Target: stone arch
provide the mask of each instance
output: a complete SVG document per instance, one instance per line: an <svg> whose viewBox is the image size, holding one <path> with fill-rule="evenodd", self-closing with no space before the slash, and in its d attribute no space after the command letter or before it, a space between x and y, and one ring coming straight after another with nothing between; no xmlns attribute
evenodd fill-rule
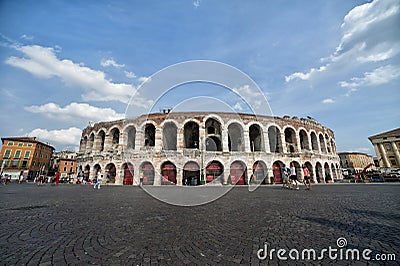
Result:
<svg viewBox="0 0 400 266"><path fill-rule="evenodd" d="M324 182L323 173L322 166L320 162L317 162L315 166L316 181L319 183L323 183Z"/></svg>
<svg viewBox="0 0 400 266"><path fill-rule="evenodd" d="M335 152L336 154L336 145L334 140L333 139L332 137L331 142L331 147L333 155Z"/></svg>
<svg viewBox="0 0 400 266"><path fill-rule="evenodd" d="M297 146L296 132L295 131L292 127L286 127L284 131L286 146L287 144L287 151L291 153L297 152L296 146Z"/></svg>
<svg viewBox="0 0 400 266"><path fill-rule="evenodd" d="M97 136L98 142L99 147L98 148L100 152L103 152L104 150L105 142L105 138L106 134L104 130L102 130L104 129L100 130Z"/></svg>
<svg viewBox="0 0 400 266"><path fill-rule="evenodd" d="M300 145L301 151L310 150L309 139L307 132L303 129L300 129L299 133Z"/></svg>
<svg viewBox="0 0 400 266"><path fill-rule="evenodd" d="M331 162L331 166L332 178L333 180L337 179L337 172L334 164L332 163Z"/></svg>
<svg viewBox="0 0 400 266"><path fill-rule="evenodd" d="M268 128L268 136L270 148L270 152L273 153L283 153L282 146L281 132L280 129L275 125L273 125Z"/></svg>
<svg viewBox="0 0 400 266"><path fill-rule="evenodd" d="M110 131L111 142L112 144L112 149L117 149L120 141L120 131L118 127L113 127Z"/></svg>
<svg viewBox="0 0 400 266"><path fill-rule="evenodd" d="M318 145L318 141L316 133L313 130L311 133L311 141L312 151L317 152L318 154L319 150Z"/></svg>
<svg viewBox="0 0 400 266"><path fill-rule="evenodd" d="M93 179L97 179L97 175L99 171L101 171L102 168L100 164L98 163L97 163L93 166L94 172Z"/></svg>
<svg viewBox="0 0 400 266"><path fill-rule="evenodd" d="M325 141L324 137L322 133L320 133L319 136L319 141L321 149L321 153L326 153L326 148Z"/></svg>
<svg viewBox="0 0 400 266"><path fill-rule="evenodd" d="M88 142L88 138L87 136L83 136L85 137L81 138L80 145L80 152L84 152L82 153L86 152L87 142Z"/></svg>
<svg viewBox="0 0 400 266"><path fill-rule="evenodd" d="M140 175L141 184L144 185L153 185L154 183L155 175L155 171L152 163L148 161L144 161L140 166L139 173L140 171Z"/></svg>
<svg viewBox="0 0 400 266"><path fill-rule="evenodd" d="M222 151L222 129L220 121L214 118L208 118L205 123L206 137L206 150L209 151Z"/></svg>
<svg viewBox="0 0 400 266"><path fill-rule="evenodd" d="M127 135L127 146L126 146L128 150L133 150L135 149L136 133L136 127L134 125L130 125L126 127L125 131Z"/></svg>
<svg viewBox="0 0 400 266"><path fill-rule="evenodd" d="M235 160L237 161L232 162L230 166L230 174L228 180L228 184L237 185L246 185L247 183L247 167L245 163L239 160Z"/></svg>
<svg viewBox="0 0 400 266"><path fill-rule="evenodd" d="M262 151L264 150L263 139L262 127L258 124L253 124L249 126L249 132L250 150L251 152Z"/></svg>
<svg viewBox="0 0 400 266"><path fill-rule="evenodd" d="M327 133L325 135L325 141L326 145L327 153L331 153L330 140L330 139Z"/></svg>
<svg viewBox="0 0 400 266"><path fill-rule="evenodd" d="M311 180L311 181L315 181L315 176L312 164L308 161L307 160L304 164L307 168L309 172Z"/></svg>
<svg viewBox="0 0 400 266"><path fill-rule="evenodd" d="M106 170L105 176L105 180L103 180L107 183L115 183L116 175L116 167L114 163L108 163L105 168Z"/></svg>
<svg viewBox="0 0 400 266"><path fill-rule="evenodd" d="M134 167L131 163L127 162L122 165L123 173L123 185L133 185L134 177Z"/></svg>
<svg viewBox="0 0 400 266"><path fill-rule="evenodd" d="M279 160L277 160L272 164L272 168L273 176L271 182L271 183L278 184L282 184L283 182L283 172L284 166L285 166L283 162Z"/></svg>
<svg viewBox="0 0 400 266"><path fill-rule="evenodd" d="M185 148L194 149L198 149L199 147L199 125L197 122L193 121L189 121L185 123L184 128L184 146Z"/></svg>
<svg viewBox="0 0 400 266"><path fill-rule="evenodd" d="M93 148L95 136L94 132L90 132L92 133L90 134L88 143L89 147L86 148L87 151L92 152L93 150Z"/></svg>
<svg viewBox="0 0 400 266"><path fill-rule="evenodd" d="M90 180L90 176L91 168L89 164L87 164L84 168L84 179L85 181L89 181Z"/></svg>
<svg viewBox="0 0 400 266"><path fill-rule="evenodd" d="M196 161L189 161L187 162L186 162L183 168L183 177L182 181L183 185L195 186L200 185L200 168Z"/></svg>
<svg viewBox="0 0 400 266"><path fill-rule="evenodd" d="M175 123L171 121L169 121L163 124L163 149L166 150L177 150L177 127Z"/></svg>
<svg viewBox="0 0 400 266"><path fill-rule="evenodd" d="M155 142L156 128L154 124L150 123L146 123L144 126L144 146L147 147L153 147L155 146Z"/></svg>
<svg viewBox="0 0 400 266"><path fill-rule="evenodd" d="M260 160L257 160L253 165L253 172L252 177L250 181L253 183L260 184L267 184L268 182L268 171L267 166L264 161Z"/></svg>
<svg viewBox="0 0 400 266"><path fill-rule="evenodd" d="M229 151L243 151L245 150L244 139L243 126L236 122L233 122L228 125L228 143Z"/></svg>
<svg viewBox="0 0 400 266"><path fill-rule="evenodd" d="M329 164L326 161L324 165L325 177L325 182L331 182L332 180L331 172Z"/></svg>
<svg viewBox="0 0 400 266"><path fill-rule="evenodd" d="M161 184L164 185L176 185L177 181L177 172L175 164L169 161L165 161L167 162L162 163L161 168L161 172L162 180Z"/></svg>
<svg viewBox="0 0 400 266"><path fill-rule="evenodd" d="M224 167L222 163L216 160L212 160L214 161L209 162L206 167L206 183L210 183L219 178L220 179L220 183L223 183L224 177Z"/></svg>

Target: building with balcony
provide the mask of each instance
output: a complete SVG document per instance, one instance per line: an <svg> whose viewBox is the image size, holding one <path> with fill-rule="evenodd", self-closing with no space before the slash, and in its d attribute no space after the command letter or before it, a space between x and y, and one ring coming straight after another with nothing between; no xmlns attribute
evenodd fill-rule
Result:
<svg viewBox="0 0 400 266"><path fill-rule="evenodd" d="M28 171L28 178L32 179L41 172L46 174L49 169L50 163L54 148L50 145L37 140L36 137L6 137L2 138L2 147L0 157L0 164L3 174L11 175L13 179L17 179L21 171Z"/></svg>
<svg viewBox="0 0 400 266"><path fill-rule="evenodd" d="M398 128L393 130L382 133L372 136L368 138L371 142L374 147L377 156L378 162L380 167L385 168L400 168L400 128Z"/></svg>
<svg viewBox="0 0 400 266"><path fill-rule="evenodd" d="M112 184L136 185L141 182L146 185L168 185L231 184L241 185L256 182L265 184L282 182L282 166L293 163L296 168L299 179L303 179L302 163L308 167L314 182L328 182L341 177L339 157L336 152L336 145L333 131L311 118L257 116L252 114L189 112L175 112L173 113L157 113L141 116L134 119L127 119L109 122L102 122L91 124L83 130L77 160L78 171L84 171L86 179L93 179L99 170L109 176Z"/></svg>

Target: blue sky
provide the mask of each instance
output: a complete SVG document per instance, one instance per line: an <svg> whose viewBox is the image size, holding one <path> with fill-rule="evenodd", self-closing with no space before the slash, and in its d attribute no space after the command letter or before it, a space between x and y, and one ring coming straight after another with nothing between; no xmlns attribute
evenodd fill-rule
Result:
<svg viewBox="0 0 400 266"><path fill-rule="evenodd" d="M130 99L142 82L158 71L171 65L190 60L211 60L228 64L244 72L256 82L266 97L274 115L310 116L334 130L339 151L359 151L374 155L373 147L366 137L399 127L400 73L400 1L390 0L364 1L294 1L93 1L61 1L0 0L0 107L1 136L38 136L40 140L51 143L58 149L77 149L82 129L91 121L113 120L123 117ZM205 88L191 84L181 90L180 98L171 93L163 102L178 106L185 97L189 98ZM238 112L241 106L231 104ZM145 95L140 99L146 104Z"/></svg>

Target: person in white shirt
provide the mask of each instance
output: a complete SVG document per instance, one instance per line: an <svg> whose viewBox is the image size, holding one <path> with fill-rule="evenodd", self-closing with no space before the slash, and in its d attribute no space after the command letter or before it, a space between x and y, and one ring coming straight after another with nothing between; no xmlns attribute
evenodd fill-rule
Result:
<svg viewBox="0 0 400 266"><path fill-rule="evenodd" d="M293 163L290 163L290 182L294 181L295 185L295 189L298 190L299 190L298 180L297 178L296 169Z"/></svg>
<svg viewBox="0 0 400 266"><path fill-rule="evenodd" d="M94 190L96 187L96 185L98 189L100 189L102 181L102 177L101 170L99 170L97 174L97 178L96 182L94 186Z"/></svg>

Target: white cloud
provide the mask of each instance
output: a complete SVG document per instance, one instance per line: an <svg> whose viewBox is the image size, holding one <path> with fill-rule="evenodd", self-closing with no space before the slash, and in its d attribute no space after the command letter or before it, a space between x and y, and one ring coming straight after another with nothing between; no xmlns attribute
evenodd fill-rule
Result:
<svg viewBox="0 0 400 266"><path fill-rule="evenodd" d="M201 1L200 0L196 0L194 2L193 0L193 5L197 10L198 6L199 8L200 6Z"/></svg>
<svg viewBox="0 0 400 266"><path fill-rule="evenodd" d="M243 109L243 108L239 102L237 102L233 107L233 109L240 111L244 110Z"/></svg>
<svg viewBox="0 0 400 266"><path fill-rule="evenodd" d="M127 103L132 95L135 93L136 89L133 85L122 83L114 83L106 79L105 75L102 71L93 70L80 64L75 63L68 59L61 60L56 57L54 49L35 45L31 46L24 46L16 48L17 50L22 52L25 57L21 58L13 56L8 58L5 62L9 65L23 69L38 77L43 78L59 77L63 82L69 86L76 86L82 88L85 92L82 96L83 99L89 101L109 101L114 100Z"/></svg>
<svg viewBox="0 0 400 266"><path fill-rule="evenodd" d="M136 74L133 72L128 71L124 71L126 77L129 78L136 78Z"/></svg>
<svg viewBox="0 0 400 266"><path fill-rule="evenodd" d="M124 64L120 64L116 63L117 62L113 59L103 59L101 60L101 64L103 67L107 67L112 66L116 68L121 68L125 66Z"/></svg>
<svg viewBox="0 0 400 266"><path fill-rule="evenodd" d="M355 77L351 79L351 82L343 81L339 82L339 86L346 88L355 89L362 86L368 86L379 85L387 83L391 81L400 77L400 66L386 65L388 66L383 66L376 69L370 72L365 72L362 78Z"/></svg>
<svg viewBox="0 0 400 266"><path fill-rule="evenodd" d="M286 82L296 79L309 80L319 75L323 72L336 73L338 69L346 68L351 70L357 68L359 65L372 62L381 62L385 60L391 59L400 54L400 27L397 26L400 19L400 2L396 0L376 0L353 8L345 17L341 26L342 30L342 38L334 53L321 61L328 61L328 63L317 68L312 68L308 71L304 72L297 72L285 77Z"/></svg>
<svg viewBox="0 0 400 266"><path fill-rule="evenodd" d="M120 114L116 113L113 109L109 108L100 108L92 106L86 103L76 103L74 102L64 107L61 107L54 103L49 103L42 105L38 106L32 105L34 106L25 107L26 110L33 113L38 113L43 114L53 119L59 119L67 121L73 121L77 119L83 119L93 121L111 121L120 119L124 118L124 114Z"/></svg>
<svg viewBox="0 0 400 266"><path fill-rule="evenodd" d="M139 77L138 80L138 81L142 83L149 82L151 81L151 77L147 77L141 76L143 77Z"/></svg>
<svg viewBox="0 0 400 266"><path fill-rule="evenodd" d="M42 129L40 128L35 129L28 133L28 136L35 137L36 137L41 141L45 142L49 142L51 146L54 143L65 145L72 145L76 146L79 145L80 140L82 132L82 130L78 128L74 127L72 127L67 129L53 130Z"/></svg>
<svg viewBox="0 0 400 266"><path fill-rule="evenodd" d="M245 100L249 102L246 103L249 104L253 109L257 109L260 108L261 104L266 101L266 100L263 94L257 89L252 88L248 85L244 85L241 87L237 88L233 88L232 90Z"/></svg>
<svg viewBox="0 0 400 266"><path fill-rule="evenodd" d="M331 104L335 102L332 98L326 98L328 99L324 99L322 102L322 103L327 104Z"/></svg>

